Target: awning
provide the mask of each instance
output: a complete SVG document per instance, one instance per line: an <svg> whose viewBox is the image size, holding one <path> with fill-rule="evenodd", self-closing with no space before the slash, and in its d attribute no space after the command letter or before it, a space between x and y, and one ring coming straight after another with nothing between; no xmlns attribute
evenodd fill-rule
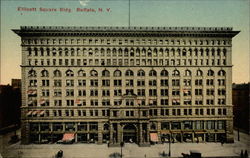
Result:
<svg viewBox="0 0 250 158"><path fill-rule="evenodd" d="M26 115L27 116L31 115L32 113L32 111L28 111Z"/></svg>
<svg viewBox="0 0 250 158"><path fill-rule="evenodd" d="M33 110L32 115L36 115L38 111L34 111Z"/></svg>
<svg viewBox="0 0 250 158"><path fill-rule="evenodd" d="M156 142L158 142L158 134L156 133L150 133L150 137L151 141Z"/></svg>
<svg viewBox="0 0 250 158"><path fill-rule="evenodd" d="M74 139L74 135L76 134L72 133L66 133L63 135L63 139L61 140L66 141L70 141Z"/></svg>
<svg viewBox="0 0 250 158"><path fill-rule="evenodd" d="M45 111L44 110L41 110L37 113L41 116L42 115L44 115Z"/></svg>

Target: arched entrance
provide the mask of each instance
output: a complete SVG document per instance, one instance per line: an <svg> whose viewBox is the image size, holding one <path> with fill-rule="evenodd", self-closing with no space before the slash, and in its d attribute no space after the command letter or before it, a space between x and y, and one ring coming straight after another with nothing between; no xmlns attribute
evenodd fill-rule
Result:
<svg viewBox="0 0 250 158"><path fill-rule="evenodd" d="M133 124L128 124L124 126L123 129L123 142L128 143L137 143L137 129L135 125Z"/></svg>

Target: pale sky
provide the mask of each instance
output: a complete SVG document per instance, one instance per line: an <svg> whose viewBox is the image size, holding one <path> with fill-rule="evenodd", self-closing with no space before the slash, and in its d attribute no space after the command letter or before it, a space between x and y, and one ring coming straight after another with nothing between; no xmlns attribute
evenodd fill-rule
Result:
<svg viewBox="0 0 250 158"><path fill-rule="evenodd" d="M21 78L21 55L20 38L10 29L17 29L21 26L128 26L128 0L87 0L87 2L74 0L42 0L1 0L1 77L0 84L6 84L10 83L12 78ZM163 26L170 27L181 26L220 27L233 27L234 30L241 31L233 40L232 56L233 60L233 82L238 83L249 82L249 53L250 55L249 39L250 31L249 33L250 0L130 0L131 8L131 26ZM76 12L76 8L89 8L96 9L101 8L105 10L110 7L111 12ZM41 8L56 8L57 10L61 8L67 8L71 9L71 13L65 12L42 12L38 10ZM17 11L18 7L35 8L38 11Z"/></svg>

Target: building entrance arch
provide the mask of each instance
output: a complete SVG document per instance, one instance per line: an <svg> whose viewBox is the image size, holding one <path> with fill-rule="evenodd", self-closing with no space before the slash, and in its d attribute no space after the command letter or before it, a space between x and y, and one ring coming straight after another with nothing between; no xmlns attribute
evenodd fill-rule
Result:
<svg viewBox="0 0 250 158"><path fill-rule="evenodd" d="M123 128L123 142L128 143L137 143L137 129L136 125L132 124L126 124Z"/></svg>

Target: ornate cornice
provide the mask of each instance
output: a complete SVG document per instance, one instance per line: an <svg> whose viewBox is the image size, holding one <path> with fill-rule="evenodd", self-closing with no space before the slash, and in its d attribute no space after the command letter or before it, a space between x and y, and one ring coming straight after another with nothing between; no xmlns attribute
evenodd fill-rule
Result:
<svg viewBox="0 0 250 158"><path fill-rule="evenodd" d="M76 37L78 36L101 37L99 36L108 37L229 37L233 37L241 31L233 31L233 29L229 27L74 27L52 26L21 26L21 29L12 29L15 33L22 37L27 37L56 36L72 36Z"/></svg>

